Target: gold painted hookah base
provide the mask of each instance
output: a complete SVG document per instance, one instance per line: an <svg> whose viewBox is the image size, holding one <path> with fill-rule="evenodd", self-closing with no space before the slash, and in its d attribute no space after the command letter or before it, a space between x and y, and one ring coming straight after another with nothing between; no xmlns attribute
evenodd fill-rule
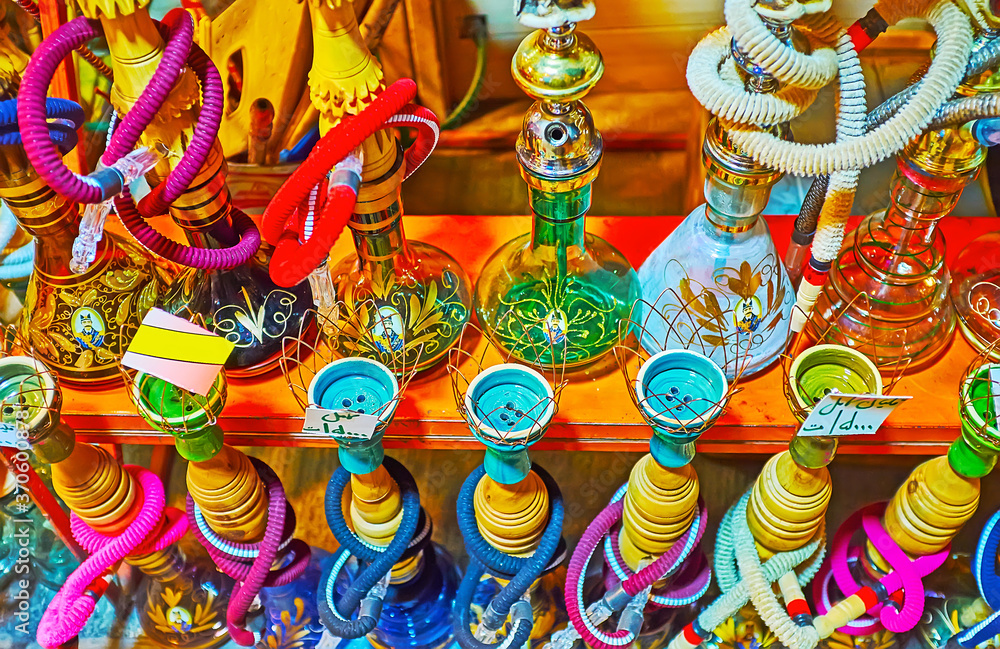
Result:
<svg viewBox="0 0 1000 649"><path fill-rule="evenodd" d="M117 360L122 356L146 313L166 290L172 270L167 264L155 261L139 246L107 231L99 244L95 260L85 274L77 275L68 270L73 242L78 233L80 218L78 206L56 193L36 174L20 146L0 146L0 197L10 208L22 228L35 237L36 247L34 269L28 283L24 307L19 322L20 334L31 344L34 353L69 384L92 385L121 380Z"/></svg>

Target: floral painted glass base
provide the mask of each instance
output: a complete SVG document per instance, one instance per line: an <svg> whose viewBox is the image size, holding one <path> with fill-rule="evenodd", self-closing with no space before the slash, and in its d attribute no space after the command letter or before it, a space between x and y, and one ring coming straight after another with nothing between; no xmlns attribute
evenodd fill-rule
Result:
<svg viewBox="0 0 1000 649"><path fill-rule="evenodd" d="M330 554L318 548L311 548L311 560L305 571L297 578L289 584L261 589L260 594L266 617L263 639L259 645L264 649L314 649L323 638L324 628L319 619L317 603L317 592L324 567L329 563Z"/></svg>
<svg viewBox="0 0 1000 649"><path fill-rule="evenodd" d="M590 184L583 188L562 194L552 194L533 189L529 193L535 215L532 233L517 237L499 249L484 265L475 291L475 307L480 321L497 345L515 358L537 366L579 367L592 363L611 351L621 338L620 323L627 319L639 295L638 278L623 255L603 239L585 232L585 214L590 205Z"/></svg>
<svg viewBox="0 0 1000 649"><path fill-rule="evenodd" d="M956 634L972 627L989 617L994 612L980 595L970 567L970 556L963 554L954 554L937 570L924 579L927 596L923 617L917 626L909 633L903 649L941 649L960 646L951 638ZM990 647L1000 647L1000 635L988 639L977 645L978 649Z"/></svg>
<svg viewBox="0 0 1000 649"><path fill-rule="evenodd" d="M422 559L423 564L415 575L403 583L390 584L384 599L380 621L376 628L367 638L369 643L377 649L442 649L452 643L453 638L451 610L461 577L455 562L445 549L433 543L423 551ZM335 585L336 593L339 598L360 571L356 557L351 557L342 570ZM351 643L352 649L362 640L356 640Z"/></svg>
<svg viewBox="0 0 1000 649"><path fill-rule="evenodd" d="M343 303L339 313L334 314L336 335L331 344L344 356L360 356L377 360L389 353L405 350L401 366L419 371L436 364L457 341L471 311L470 283L464 272L447 253L429 244L412 241L386 262L361 261L356 257L348 257L330 268L338 300Z"/></svg>
<svg viewBox="0 0 1000 649"><path fill-rule="evenodd" d="M534 623L530 637L530 649L541 649L550 641L553 634L569 625L569 618L565 611L563 586L565 582L566 571L565 567L559 567L541 577L529 590L529 594L534 616ZM505 582L487 573L481 580L474 593L472 603L477 625L487 606L502 589ZM498 638L504 638L510 630L509 620L507 624L498 634Z"/></svg>
<svg viewBox="0 0 1000 649"><path fill-rule="evenodd" d="M980 350L985 349L1000 339L1000 232L991 232L976 238L960 253L952 266L951 298L962 332L971 345Z"/></svg>
<svg viewBox="0 0 1000 649"><path fill-rule="evenodd" d="M205 271L189 268L176 279L164 301L163 309L189 319L196 314L204 317L204 327L236 344L225 366L228 376L236 378L257 375L276 368L282 353L285 337L301 329L300 324L313 304L309 284L304 282L289 289L278 287L271 281L262 251L245 264L230 270Z"/></svg>
<svg viewBox="0 0 1000 649"><path fill-rule="evenodd" d="M187 558L175 545L166 550L129 560L146 574L144 594L137 599L137 608L141 605L139 617L144 633L162 646L180 649L209 649L222 646L230 639L226 625L226 610L234 584L232 580L218 571L208 558L203 556Z"/></svg>
<svg viewBox="0 0 1000 649"><path fill-rule="evenodd" d="M665 348L690 349L704 354L721 366L730 380L741 374L746 377L765 368L779 356L788 338L794 293L763 218L756 218L749 224L731 228L713 220L714 212L704 205L695 209L654 251L638 270L644 298L659 315L646 319L641 343L651 354Z"/></svg>

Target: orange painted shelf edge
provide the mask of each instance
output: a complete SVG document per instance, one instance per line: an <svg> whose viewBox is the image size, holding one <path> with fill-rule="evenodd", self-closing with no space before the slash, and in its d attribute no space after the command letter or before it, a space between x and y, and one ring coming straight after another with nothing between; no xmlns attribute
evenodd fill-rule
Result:
<svg viewBox="0 0 1000 649"><path fill-rule="evenodd" d="M876 435L846 439L839 452L859 454L935 454L943 452L959 433L957 385L975 353L958 332L946 355L931 368L902 378L894 393L915 397L895 411ZM651 432L638 415L613 359L606 366L569 376L570 383L563 392L559 411L537 449L620 451L646 451ZM229 400L220 422L229 444L249 446L335 447L333 439L301 432L302 413L279 371L252 380L230 381ZM784 448L797 427L781 392L781 368L777 365L745 382L718 423L698 440L699 451L711 453L774 453ZM456 411L449 377L443 366L412 380L384 437L388 448L481 449ZM531 228L530 217L479 216L406 216L407 236L435 244L452 253L474 278L491 253L508 239ZM136 414L122 387L85 391L64 387L63 417L83 441L102 443L171 444L172 437L154 431ZM613 243L637 266L683 217L588 217L588 230ZM949 217L942 222L950 260L973 238L991 229L991 219ZM766 217L779 250L788 242L793 217ZM334 259L354 253L348 234L340 238L332 254Z"/></svg>

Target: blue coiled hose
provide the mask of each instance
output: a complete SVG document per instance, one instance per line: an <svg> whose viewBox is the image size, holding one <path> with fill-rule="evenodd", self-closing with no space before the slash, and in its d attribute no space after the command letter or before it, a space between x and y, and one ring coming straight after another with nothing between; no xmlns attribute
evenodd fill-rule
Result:
<svg viewBox="0 0 1000 649"><path fill-rule="evenodd" d="M475 519L474 498L476 486L485 474L485 467L480 466L470 474L463 484L457 502L458 525L470 557L470 564L456 595L453 625L456 639L463 649L492 649L504 643L491 644L480 642L471 631L471 603L476 587L487 570L497 576L509 579L508 583L486 608L482 622L491 628L499 629L515 604L546 569L560 545L564 515L564 502L558 486L549 474L535 463L532 468L542 480L548 492L550 505L549 520L535 551L530 557L515 557L496 550L480 533ZM533 623L530 613L526 616L515 616L516 623L507 644L512 647L523 646L529 639Z"/></svg>
<svg viewBox="0 0 1000 649"><path fill-rule="evenodd" d="M957 634L955 638L960 646L971 649L1000 633L1000 577L997 573L997 554L1000 547L1000 510L993 515L984 528L972 564L972 570L981 595L994 612L979 623Z"/></svg>
<svg viewBox="0 0 1000 649"><path fill-rule="evenodd" d="M381 601L374 602L367 597L368 593L392 568L402 558L418 528L420 517L420 501L417 486L412 476L400 463L389 457L385 457L382 464L400 488L402 508L401 522L393 541L384 548L372 546L356 536L348 526L342 507L343 494L350 484L351 474L341 466L336 470L328 485L325 502L327 520L332 532L342 547L333 563L335 567L324 579L318 601L321 620L334 636L349 639L359 638L371 632L377 624L381 611ZM331 601L336 576L346 559L344 553L355 556L368 564L360 573L337 603ZM363 605L356 619L350 619L359 605Z"/></svg>
<svg viewBox="0 0 1000 649"><path fill-rule="evenodd" d="M81 127L85 120L83 109L79 104L68 100L57 98L46 98L46 116L48 120L49 136L63 155L74 149L78 141L77 130ZM13 99L0 102L0 145L14 145L21 144L21 136L18 128L17 113L17 99Z"/></svg>

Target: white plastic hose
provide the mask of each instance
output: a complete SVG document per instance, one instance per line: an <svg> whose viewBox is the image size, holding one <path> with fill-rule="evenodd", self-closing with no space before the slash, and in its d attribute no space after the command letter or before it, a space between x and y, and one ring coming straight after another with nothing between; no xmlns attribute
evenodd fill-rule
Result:
<svg viewBox="0 0 1000 649"><path fill-rule="evenodd" d="M940 106L952 96L962 80L973 42L971 25L965 14L949 0L939 0L925 16L938 35L935 57L911 100L886 122L863 137L819 145L787 142L747 124L733 122L725 124L735 144L757 161L777 170L798 175L818 175L870 166L894 154L925 129Z"/></svg>

